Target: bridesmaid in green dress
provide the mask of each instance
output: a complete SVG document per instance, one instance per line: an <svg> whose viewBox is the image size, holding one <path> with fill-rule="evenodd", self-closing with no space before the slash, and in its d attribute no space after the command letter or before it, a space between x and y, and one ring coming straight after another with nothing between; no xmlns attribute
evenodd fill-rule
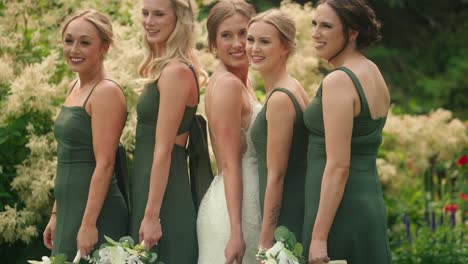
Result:
<svg viewBox="0 0 468 264"><path fill-rule="evenodd" d="M66 20L62 32L64 57L70 69L78 74L78 78L69 84L67 97L54 124L54 133L58 144L57 153L57 171L55 181L55 201L51 217L43 235L44 243L48 249L52 249L52 255L66 253L68 261L72 261L78 249L82 255L87 255L99 243L104 242L104 234L116 240L126 234L128 225L128 208L118 187L114 173L114 164L119 141L126 117L125 98L119 86L108 78L103 65L103 58L112 43L112 25L105 15L95 10L83 10L74 14Z"/></svg>
<svg viewBox="0 0 468 264"><path fill-rule="evenodd" d="M307 169L305 188L305 210L303 236L304 247L308 254L308 261L312 264L325 263L332 259L345 259L350 264L374 263L385 264L391 263L391 254L387 235L386 214L382 191L376 169L376 155L382 140L382 132L390 105L390 96L384 80L377 66L363 55L362 50L379 39L380 24L376 19L374 12L361 0L320 0L316 9L313 20L313 36L318 57L328 61L335 69L325 77L316 95L304 112L305 123L309 133Z"/></svg>
<svg viewBox="0 0 468 264"><path fill-rule="evenodd" d="M251 130L251 137L258 159L259 183L259 189L261 208L263 215L259 247L265 249L269 248L273 245L275 228L280 225L288 227L299 239L302 233L303 215L304 188L303 188L306 169L306 163L307 135L302 116L303 110L308 102L308 97L302 85L288 73L286 65L287 59L294 52L296 30L294 21L284 13L276 9L273 9L255 16L249 23L246 48L252 68L259 71L265 83L266 99L265 105L259 113Z"/></svg>
<svg viewBox="0 0 468 264"><path fill-rule="evenodd" d="M134 174L130 181L131 189L131 207L130 234L137 241L143 242L147 248L155 247L159 261L170 264L175 263L184 264L197 262L196 211L192 197L188 173L186 144L188 137L188 131L194 119L199 99L199 91L197 77L199 69L194 47L193 33L194 15L190 1L184 0L144 0L142 7L142 23L144 30L144 37L148 52L139 70L140 77L146 84L139 97L137 107L138 118L136 132L136 140L134 158Z"/></svg>

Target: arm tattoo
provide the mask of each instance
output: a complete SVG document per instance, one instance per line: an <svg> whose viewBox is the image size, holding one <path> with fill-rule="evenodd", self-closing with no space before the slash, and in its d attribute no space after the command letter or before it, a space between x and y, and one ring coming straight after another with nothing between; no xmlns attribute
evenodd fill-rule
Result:
<svg viewBox="0 0 468 264"><path fill-rule="evenodd" d="M281 207L281 205L277 205L271 210L271 214L269 218L270 222L269 220L270 225L275 226L277 226L279 219Z"/></svg>

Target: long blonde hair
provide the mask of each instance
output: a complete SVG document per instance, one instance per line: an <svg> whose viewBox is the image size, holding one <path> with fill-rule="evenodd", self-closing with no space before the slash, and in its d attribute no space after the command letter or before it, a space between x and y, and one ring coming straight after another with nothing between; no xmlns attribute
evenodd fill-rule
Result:
<svg viewBox="0 0 468 264"><path fill-rule="evenodd" d="M176 60L193 65L197 75L200 75L201 69L200 64L196 55L194 36L195 15L193 9L194 4L189 0L170 0L172 8L177 18L176 26L166 42L166 46L161 57L156 57L145 35L145 45L148 51L143 62L139 68L139 74L143 83L152 83L159 79L162 71L170 62Z"/></svg>

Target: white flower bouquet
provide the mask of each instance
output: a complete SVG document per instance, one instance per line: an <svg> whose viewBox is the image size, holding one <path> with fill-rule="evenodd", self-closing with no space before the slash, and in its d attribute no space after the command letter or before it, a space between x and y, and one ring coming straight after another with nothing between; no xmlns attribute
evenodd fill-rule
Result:
<svg viewBox="0 0 468 264"><path fill-rule="evenodd" d="M28 263L33 264L67 264L70 262L66 262L66 255L64 254L59 254L51 257L43 256L41 260L42 261L28 260Z"/></svg>
<svg viewBox="0 0 468 264"><path fill-rule="evenodd" d="M165 264L162 262L157 262L157 254L146 249L143 244L134 245L134 242L132 238L127 236L120 238L118 242L106 236L104 236L107 242L102 244L91 256L81 256L78 251L73 261L72 264L80 263L80 258L92 264ZM71 263L66 261L67 258L65 254L60 254L55 256L49 257L44 256L41 261L28 260L29 264L69 264Z"/></svg>
<svg viewBox="0 0 468 264"><path fill-rule="evenodd" d="M264 264L305 264L306 262L304 257L302 256L303 252L303 248L302 244L298 243L294 233L290 232L285 226L280 226L276 228L274 235L276 242L270 249L264 249L260 248L256 254L256 258Z"/></svg>
<svg viewBox="0 0 468 264"><path fill-rule="evenodd" d="M102 244L99 249L94 252L91 257L87 256L81 257L90 263L95 264L163 264L165 264L161 262L157 262L157 254L150 251L145 248L144 244L140 244L134 245L134 242L132 238L128 236L123 237L119 239L119 243L106 236L105 237L107 243Z"/></svg>

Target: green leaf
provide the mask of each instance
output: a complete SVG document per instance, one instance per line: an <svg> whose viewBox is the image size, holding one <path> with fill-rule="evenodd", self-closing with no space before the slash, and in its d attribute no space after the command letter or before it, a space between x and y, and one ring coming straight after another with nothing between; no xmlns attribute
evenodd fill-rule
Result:
<svg viewBox="0 0 468 264"><path fill-rule="evenodd" d="M126 248L127 247L133 248L134 246L134 241L132 237L128 236L125 236L119 239L119 243L123 244Z"/></svg>
<svg viewBox="0 0 468 264"><path fill-rule="evenodd" d="M157 258L157 254L155 253L151 253L151 260L150 258L149 263L151 263L155 262Z"/></svg>
<svg viewBox="0 0 468 264"><path fill-rule="evenodd" d="M94 259L99 261L100 259L99 251L104 248L101 244L101 246L100 249L93 252L92 256Z"/></svg>
<svg viewBox="0 0 468 264"><path fill-rule="evenodd" d="M108 237L104 235L104 236L106 240L107 241L112 245L116 246L120 244L119 243L115 241L109 237Z"/></svg>
<svg viewBox="0 0 468 264"><path fill-rule="evenodd" d="M59 254L55 256L54 256L53 260L50 262L53 264L65 264L66 262L67 256L64 254Z"/></svg>
<svg viewBox="0 0 468 264"><path fill-rule="evenodd" d="M285 246L290 250L294 249L295 244L296 246L297 240L295 234L293 232L289 232L289 239L286 241Z"/></svg>
<svg viewBox="0 0 468 264"><path fill-rule="evenodd" d="M280 226L278 227L277 227L274 233L274 237L276 241L287 241L290 237L290 231L284 226Z"/></svg>
<svg viewBox="0 0 468 264"><path fill-rule="evenodd" d="M303 248L302 244L298 243L296 243L294 247L293 252L295 256L302 256L303 252Z"/></svg>

